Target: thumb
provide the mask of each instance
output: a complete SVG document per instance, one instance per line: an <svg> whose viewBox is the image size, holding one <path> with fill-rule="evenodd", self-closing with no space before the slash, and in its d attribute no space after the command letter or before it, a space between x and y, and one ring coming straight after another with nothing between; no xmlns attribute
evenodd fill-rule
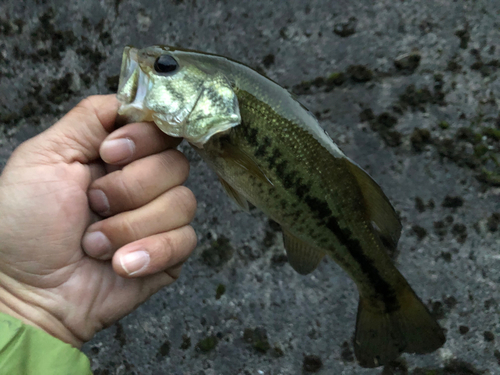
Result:
<svg viewBox="0 0 500 375"><path fill-rule="evenodd" d="M120 103L114 95L97 95L88 97L84 99L54 125L29 141L30 147L25 147L26 154L32 152L39 163L50 162L63 162L67 163L78 162L85 164L97 159L99 155L99 147L108 134L114 130L114 125Z"/></svg>

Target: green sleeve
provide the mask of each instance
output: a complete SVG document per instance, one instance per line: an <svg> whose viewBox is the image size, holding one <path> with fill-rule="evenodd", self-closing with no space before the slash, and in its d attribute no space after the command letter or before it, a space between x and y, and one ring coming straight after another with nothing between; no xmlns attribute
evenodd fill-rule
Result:
<svg viewBox="0 0 500 375"><path fill-rule="evenodd" d="M0 313L0 374L35 375L91 375L90 364L89 360L82 352L68 344L59 340L38 328L25 324L19 320L6 314Z"/></svg>

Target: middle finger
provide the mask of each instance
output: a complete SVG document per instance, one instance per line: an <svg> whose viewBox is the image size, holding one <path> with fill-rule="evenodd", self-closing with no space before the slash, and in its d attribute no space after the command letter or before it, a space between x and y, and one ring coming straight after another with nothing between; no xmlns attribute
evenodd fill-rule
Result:
<svg viewBox="0 0 500 375"><path fill-rule="evenodd" d="M118 213L138 208L151 201L166 191L185 182L189 172L189 165L188 161L181 152L172 149L133 162L120 169L95 180L91 185L88 192L89 204L93 211L102 216L108 216Z"/></svg>

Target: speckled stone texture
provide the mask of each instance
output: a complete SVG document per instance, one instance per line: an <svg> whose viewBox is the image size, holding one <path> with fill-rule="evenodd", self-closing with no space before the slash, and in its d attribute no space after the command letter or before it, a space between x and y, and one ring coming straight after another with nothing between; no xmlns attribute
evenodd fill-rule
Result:
<svg viewBox="0 0 500 375"><path fill-rule="evenodd" d="M383 369L361 369L353 359L352 344L358 297L353 283L332 260L324 260L313 274L300 277L285 261L280 229L255 210L248 214L239 211L227 200L214 174L186 144L181 147L193 164L188 184L200 202L194 225L200 242L177 284L164 290L120 322L101 333L84 346L96 374L192 375L239 374L500 374L499 327L500 237L500 2L483 0L392 1L386 0L249 1L245 2L194 0L146 1L107 0L23 1L3 0L0 4L0 166L19 143L45 129L86 95L116 91L122 48L126 45L170 44L224 55L248 64L294 92L313 113L346 154L363 166L380 184L402 217L403 229L396 264L447 331L447 344L435 353L424 356L404 355L401 360Z"/></svg>

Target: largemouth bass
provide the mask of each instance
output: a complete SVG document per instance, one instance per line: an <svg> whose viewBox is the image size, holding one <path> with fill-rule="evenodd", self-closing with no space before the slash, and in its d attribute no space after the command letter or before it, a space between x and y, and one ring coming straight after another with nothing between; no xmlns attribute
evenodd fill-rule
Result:
<svg viewBox="0 0 500 375"><path fill-rule="evenodd" d="M401 224L392 206L381 189L368 174L344 154L323 130L314 116L284 89L245 65L221 56L163 46L154 46L142 49L125 47L117 98L122 102L119 112L131 121L154 121L161 130L172 136L185 138L217 174L228 195L242 208L248 209L248 201L282 226L285 246L290 265L301 274L312 272L327 253L349 274L357 285L360 295L354 344L356 358L362 367L377 367L397 358L402 352L429 353L444 345L445 337L441 328L392 262L387 252L396 249L401 230Z"/></svg>

